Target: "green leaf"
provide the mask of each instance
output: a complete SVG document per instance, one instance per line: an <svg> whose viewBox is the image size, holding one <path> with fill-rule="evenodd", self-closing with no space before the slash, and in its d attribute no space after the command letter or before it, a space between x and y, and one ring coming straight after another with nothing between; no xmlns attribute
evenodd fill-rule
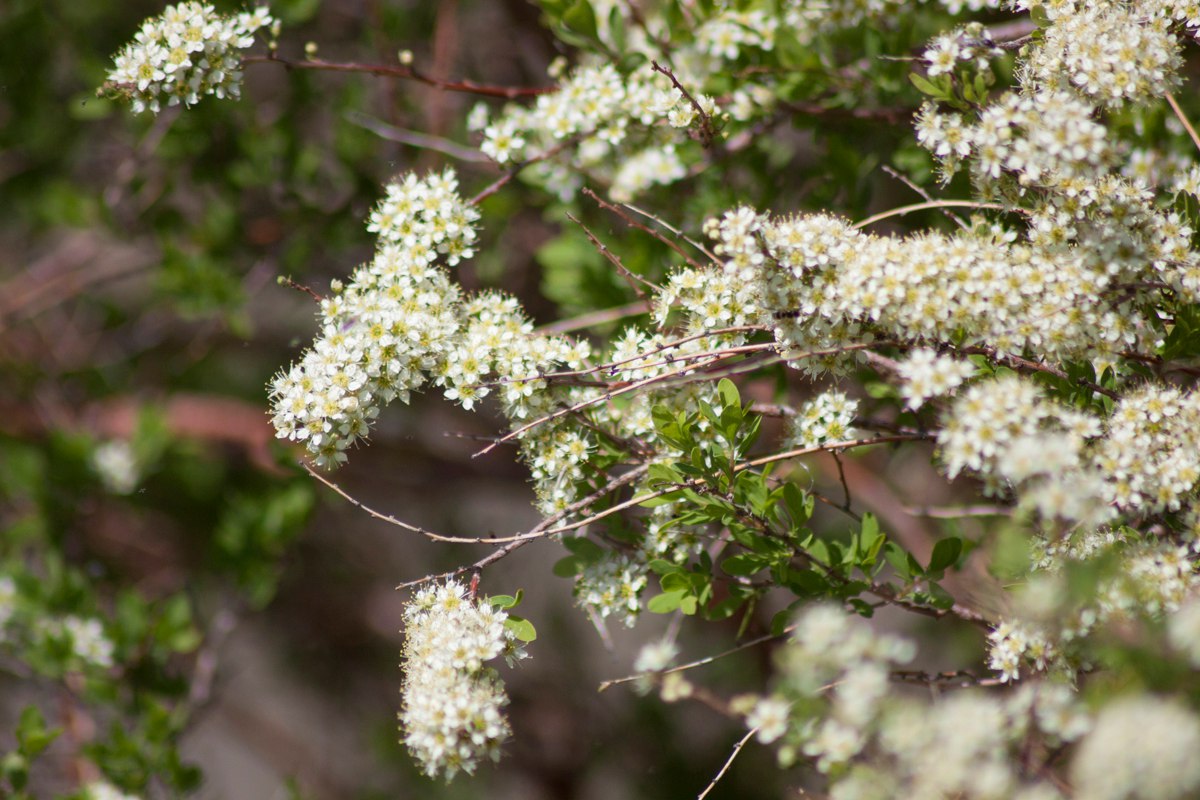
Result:
<svg viewBox="0 0 1200 800"><path fill-rule="evenodd" d="M662 593L650 599L647 605L647 610L652 613L661 614L670 613L679 609L687 592L684 590L676 590Z"/></svg>
<svg viewBox="0 0 1200 800"><path fill-rule="evenodd" d="M576 556L567 556L557 561L552 568L552 571L555 576L562 578L571 578L581 573L584 565L581 559Z"/></svg>
<svg viewBox="0 0 1200 800"><path fill-rule="evenodd" d="M28 759L34 758L53 742L61 733L62 729L46 729L44 718L38 707L31 705L23 709L18 722L16 733L18 742L19 752Z"/></svg>
<svg viewBox="0 0 1200 800"><path fill-rule="evenodd" d="M924 570L912 555L894 542L888 542L884 548L884 556L888 563L893 567L900 578L906 581L923 574Z"/></svg>
<svg viewBox="0 0 1200 800"><path fill-rule="evenodd" d="M8 752L0 762L0 774L12 787L18 791L22 790L28 781L28 760L18 752Z"/></svg>
<svg viewBox="0 0 1200 800"><path fill-rule="evenodd" d="M946 99L946 94L942 88L926 77L918 73L914 72L909 74L909 78L913 85L922 93L935 99Z"/></svg>
<svg viewBox="0 0 1200 800"><path fill-rule="evenodd" d="M589 0L577 0L562 14L562 21L566 27L579 34L590 39L597 39L598 35L597 20Z"/></svg>
<svg viewBox="0 0 1200 800"><path fill-rule="evenodd" d="M766 567L766 561L761 557L754 554L739 554L722 561L721 568L725 573L734 576L747 576L755 574Z"/></svg>
<svg viewBox="0 0 1200 800"><path fill-rule="evenodd" d="M510 615L505 621L505 627L512 632L518 640L527 643L536 640L537 634L534 626L529 620L519 617Z"/></svg>
<svg viewBox="0 0 1200 800"><path fill-rule="evenodd" d="M929 583L930 602L934 607L942 609L950 609L954 604L954 599L946 590L936 583Z"/></svg>
<svg viewBox="0 0 1200 800"><path fill-rule="evenodd" d="M579 557L585 563L592 563L603 558L605 551L597 544L586 537L563 537L562 542L563 546L574 555Z"/></svg>
<svg viewBox="0 0 1200 800"><path fill-rule="evenodd" d="M940 540L936 543L931 556L929 565L926 571L930 573L939 573L956 563L963 548L963 543L961 539L956 537L951 537Z"/></svg>
<svg viewBox="0 0 1200 800"><path fill-rule="evenodd" d="M515 595L496 595L487 597L484 601L498 609L508 609L517 607L521 602L523 598L523 590L519 590Z"/></svg>
<svg viewBox="0 0 1200 800"><path fill-rule="evenodd" d="M860 554L867 555L873 551L877 552L883 538L880 532L877 518L872 514L868 512L864 514L858 540Z"/></svg>
<svg viewBox="0 0 1200 800"><path fill-rule="evenodd" d="M736 385L729 378L723 378L718 382L717 391L725 408L730 409L740 409L741 407L739 391Z"/></svg>
<svg viewBox="0 0 1200 800"><path fill-rule="evenodd" d="M814 505L814 499L801 491L796 484L788 482L784 486L784 501L794 526L798 528L810 518Z"/></svg>

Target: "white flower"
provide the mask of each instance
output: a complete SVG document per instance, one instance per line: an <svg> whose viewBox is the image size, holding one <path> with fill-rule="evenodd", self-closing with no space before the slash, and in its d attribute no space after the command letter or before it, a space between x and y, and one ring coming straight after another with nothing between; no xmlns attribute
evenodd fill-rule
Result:
<svg viewBox="0 0 1200 800"><path fill-rule="evenodd" d="M757 729L756 739L763 744L769 744L778 739L786 733L789 720L790 705L785 699L778 697L767 697L759 700L754 707L746 717L747 728Z"/></svg>
<svg viewBox="0 0 1200 800"><path fill-rule="evenodd" d="M114 57L114 68L107 74L108 85L115 91L128 97L135 112L147 110L157 113L163 105L194 104L202 95L239 96L242 77L239 50L251 47L257 31L272 24L274 20L265 8L232 16L219 15L212 6L196 2L185 2L168 8L158 17L146 20L133 41Z"/></svg>
<svg viewBox="0 0 1200 800"><path fill-rule="evenodd" d="M419 591L406 608L401 721L405 744L427 775L451 778L460 770L471 774L483 758L498 760L502 744L511 732L502 710L508 701L502 681L484 663L505 653L519 650L514 636L504 625L507 615L482 601L467 597L467 586L453 581Z"/></svg>

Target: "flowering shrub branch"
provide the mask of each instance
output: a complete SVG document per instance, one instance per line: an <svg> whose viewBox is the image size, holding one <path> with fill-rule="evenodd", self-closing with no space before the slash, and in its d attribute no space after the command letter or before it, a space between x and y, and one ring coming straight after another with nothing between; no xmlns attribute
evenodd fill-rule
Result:
<svg viewBox="0 0 1200 800"><path fill-rule="evenodd" d="M1173 93L1183 84L1200 13L1188 2L902 2L663 3L652 12L630 3L542 0L551 27L580 54L550 65L551 87L522 89L434 79L413 68L250 56L239 61L412 79L440 89L528 102L476 107L467 125L482 153L507 171L470 198L451 169L391 181L368 219L376 254L319 299L318 335L270 384L272 424L322 469L345 463L387 404L433 388L467 411L492 403L508 426L475 455L512 442L529 472L542 522L510 537L441 536L361 505L312 467L310 474L372 516L435 541L481 543L496 548L469 566L400 584L419 588L407 609L403 738L427 774L449 776L497 756L510 731L502 680L483 663L532 639L532 625L493 608L461 582L534 540L556 540L567 552L555 567L592 618L635 625L648 614L668 614L770 630L720 654L673 667L674 641L649 644L629 682L668 701L690 698L747 725L733 756L752 738L774 748L783 767L804 762L836 798L1184 798L1200 792L1200 716L1192 673L1200 640L1200 395L1194 388L1200 346L1200 166L1185 144L1200 143ZM593 250L638 301L582 318L606 322L645 310L648 318L611 334L571 336L583 323L536 327L517 299L495 290L464 291L452 271L487 245L485 201L519 178L559 204ZM905 175L924 201L885 209L847 208L851 185L820 195L840 209L784 213L773 175L769 134L782 118L890 122L919 97L914 148L896 138L892 153L971 199L937 199ZM173 7L118 56L111 83L140 110L238 91L233 55L272 19L266 10L226 19L195 3ZM885 531L845 468L860 450L883 448L931 463L964 494L994 499L928 517L998 516L972 537L947 527L920 558ZM931 672L906 668L918 652L915 640L865 623L882 606L984 632L977 663ZM777 642L776 675L756 693L729 697L680 673L765 642ZM581 195L651 239L655 255L636 264L585 222ZM831 501L782 464L828 452L844 500ZM82 659L112 659L83 619L38 634L75 642ZM970 208L971 218L905 231L882 228L912 214ZM874 27L896 60L864 58L849 45L858 26ZM963 691L927 702L893 689L904 682ZM1012 19L1000 33L959 16L964 9ZM817 497L853 524L815 518ZM685 210L668 205L687 186L703 187ZM641 211L633 198L657 198L665 210Z"/></svg>

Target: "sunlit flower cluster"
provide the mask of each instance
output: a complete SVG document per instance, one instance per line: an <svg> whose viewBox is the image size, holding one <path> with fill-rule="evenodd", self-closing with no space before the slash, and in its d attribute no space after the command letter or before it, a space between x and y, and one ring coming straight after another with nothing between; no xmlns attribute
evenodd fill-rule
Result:
<svg viewBox="0 0 1200 800"><path fill-rule="evenodd" d="M1095 179L1114 156L1103 125L1094 119L1092 105L1070 92L1045 89L1032 94L1008 93L986 107L973 125L959 113L939 111L933 104L926 104L918 115L917 140L940 159L948 176L953 174L960 161L972 157L974 173L982 178L997 179L1003 174L1013 174L1022 185L1052 185L1075 179Z"/></svg>
<svg viewBox="0 0 1200 800"><path fill-rule="evenodd" d="M688 100L664 75L653 72L648 66L625 76L610 64L597 66L582 66L569 74L558 91L541 95L532 107L510 105L484 128L481 150L499 163L519 162L566 145L577 145L573 158L578 167L607 174L616 198L626 200L651 185L671 183L685 176L687 171L669 137L658 141L643 134L635 137L637 145L626 143L634 127L644 129L660 121L669 128L688 128L698 123L699 111L693 101L709 116L717 110L714 101L697 89ZM619 164L614 170L609 164L615 161Z"/></svg>
<svg viewBox="0 0 1200 800"><path fill-rule="evenodd" d="M443 585L426 588L418 592L405 609L405 624L403 702L400 717L405 744L427 775L451 778L460 770L471 774L483 759L498 760L502 743L510 736L510 726L502 711L508 700L502 680L485 663L503 655L519 658L520 652L514 635L505 627L506 614L487 603L469 596L467 586L452 580Z"/></svg>
<svg viewBox="0 0 1200 800"><path fill-rule="evenodd" d="M830 442L846 441L855 438L856 432L853 428L853 423L858 410L858 402L839 391L828 391L805 403L791 420L791 430L788 443L797 448L810 448Z"/></svg>
<svg viewBox="0 0 1200 800"><path fill-rule="evenodd" d="M1152 13L1152 3L1080 2L1068 13L1060 13L1044 31L1044 35L1024 62L1024 80L1040 87L1071 89L1099 104L1113 106L1127 102L1145 100L1171 90L1180 83L1177 72L1181 64L1180 42L1170 30L1171 18Z"/></svg>
<svg viewBox="0 0 1200 800"><path fill-rule="evenodd" d="M1186 394L1175 388L1148 384L1124 394L1108 421L1108 431L1099 446L1096 461L1108 480L1113 492L1113 500L1123 508L1142 508L1152 511L1177 511L1193 492L1200 477L1200 394Z"/></svg>
<svg viewBox="0 0 1200 800"><path fill-rule="evenodd" d="M371 215L369 228L379 235L379 247L373 260L356 271L347 286L335 282L332 295L321 302L321 334L295 365L275 378L272 386L273 422L280 437L303 443L322 466L344 462L346 448L365 435L380 406L397 397L407 401L410 392L425 384L429 373L453 346L461 326L460 290L434 262L443 254L449 261L469 256L477 213L458 199L454 174L449 171L420 180L411 175L387 188L387 197Z"/></svg>
<svg viewBox="0 0 1200 800"><path fill-rule="evenodd" d="M918 408L931 398L943 396L951 393L972 376L975 370L969 362L938 354L932 349L923 348L912 351L905 360L899 363L899 373L903 381L901 392L909 408Z"/></svg>
<svg viewBox="0 0 1200 800"><path fill-rule="evenodd" d="M197 2L185 2L167 8L160 16L146 20L134 40L115 56L115 65L108 75L108 87L130 99L133 111L158 113L164 106L195 104L204 95L237 97L240 93L242 74L239 51L253 46L256 31L272 24L274 20L265 7L231 16L218 14L213 6Z"/></svg>

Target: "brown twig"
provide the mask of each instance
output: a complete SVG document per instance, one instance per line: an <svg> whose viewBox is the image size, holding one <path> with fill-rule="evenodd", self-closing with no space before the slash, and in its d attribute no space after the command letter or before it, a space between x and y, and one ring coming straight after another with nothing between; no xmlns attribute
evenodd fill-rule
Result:
<svg viewBox="0 0 1200 800"><path fill-rule="evenodd" d="M513 166L499 178L468 201L469 205L479 205L484 200L497 192L511 181L525 168L539 162L553 157L575 143L578 137L571 137L540 154L531 157Z"/></svg>
<svg viewBox="0 0 1200 800"><path fill-rule="evenodd" d="M321 303L326 299L306 285L300 284L295 281L289 276L280 276L276 279L279 284L306 294L313 298L316 302Z"/></svg>
<svg viewBox="0 0 1200 800"><path fill-rule="evenodd" d="M603 208L618 216L628 225L644 232L652 236L669 247L679 255L691 266L695 269L701 269L701 265L696 261L677 243L651 228L633 219L620 208L602 198L589 188L582 188L582 194L592 199Z"/></svg>
<svg viewBox="0 0 1200 800"><path fill-rule="evenodd" d="M610 262L639 298L644 301L648 298L644 287L648 287L652 291L657 291L658 287L651 282L632 272L624 265L619 256L612 252L585 224L572 214L568 212L566 215L569 220L580 226L595 249Z"/></svg>
<svg viewBox="0 0 1200 800"><path fill-rule="evenodd" d="M416 81L440 90L509 99L553 93L559 90L559 86L537 87L516 87L482 84L469 80L449 80L426 75L413 67L405 65L387 65L343 62L331 62L316 58L297 61L284 58L274 53L264 56L246 56L241 60L244 65L260 63L276 63L290 70L310 70L361 73Z"/></svg>
<svg viewBox="0 0 1200 800"><path fill-rule="evenodd" d="M714 146L716 133L713 128L711 116L703 108L694 97L678 80L671 70L663 67L656 61L651 60L652 69L668 77L674 86L693 107L700 119L700 140L705 149L710 149Z"/></svg>
<svg viewBox="0 0 1200 800"><path fill-rule="evenodd" d="M524 534L509 537L506 545L470 565L436 575L431 575L412 581L399 584L394 588L398 590L479 570L501 559L522 546L538 538L543 538L555 532L553 526L558 522L587 507L616 490L636 480L648 470L648 466L643 465L635 468L608 483L588 496L572 504L544 520Z"/></svg>

